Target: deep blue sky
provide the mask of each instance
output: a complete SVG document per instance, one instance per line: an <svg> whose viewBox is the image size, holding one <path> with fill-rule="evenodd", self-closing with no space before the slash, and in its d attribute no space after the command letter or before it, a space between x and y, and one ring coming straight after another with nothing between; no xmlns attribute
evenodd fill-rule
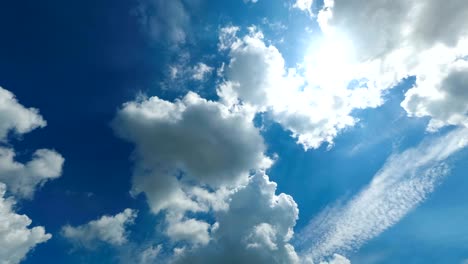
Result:
<svg viewBox="0 0 468 264"><path fill-rule="evenodd" d="M141 92L170 100L182 96L189 90L198 90L203 97L216 98L214 80L201 89L191 82L182 87L163 90L160 85L167 77L167 65L179 59L171 46L163 40L150 39L142 30L131 10L135 8L135 1L86 0L80 1L27 0L23 1L3 1L0 5L0 85L14 93L22 105L38 108L48 123L46 128L37 130L11 141L19 155L18 160L26 160L35 149L51 147L66 158L63 174L59 179L49 182L37 192L33 200L20 202L19 212L26 214L33 220L33 225L43 225L54 237L46 243L37 246L23 263L114 263L112 248L105 248L97 252L72 252L70 244L58 233L64 224L80 225L106 214L114 215L126 208L139 209L140 215L130 237L136 240L148 238L164 242L165 238L155 234L155 226L160 219L150 213L143 197L130 197L132 166L130 155L133 149L132 145L116 137L110 125L118 108ZM385 95L387 103L376 109L360 110L354 114L361 119L359 124L341 132L330 151L325 146L305 152L285 130L272 121L265 121L266 129L262 131L269 153L278 153L279 159L269 172L270 178L278 183L278 191L291 194L299 206L300 214L295 230L299 231L317 214L328 205L351 196L368 184L390 154L417 145L426 135L427 119L408 118L399 104L415 79L409 78ZM457 263L468 257L467 192L468 154L466 150L451 161L454 165L452 173L429 198L425 203L379 237L370 241L359 251L347 256L354 263ZM291 12L278 0L247 5L240 0L203 3L195 10L191 10L193 24L186 43L180 50L190 51L192 63L206 58L214 65L219 65L227 58L209 57L217 53L217 31L220 26L231 24L244 28L253 24L259 25L264 17L287 24L289 29L282 34L286 42L276 45L289 64L294 64L310 37L301 37L306 23L317 27L307 15L297 12ZM277 34L265 27L263 31L268 38L275 39Z"/></svg>

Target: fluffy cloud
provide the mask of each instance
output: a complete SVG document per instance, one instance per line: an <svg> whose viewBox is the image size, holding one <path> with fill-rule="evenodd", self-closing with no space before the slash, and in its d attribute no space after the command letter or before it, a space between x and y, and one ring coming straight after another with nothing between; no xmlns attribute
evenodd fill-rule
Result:
<svg viewBox="0 0 468 264"><path fill-rule="evenodd" d="M375 92L367 87L356 87L352 89L347 89L346 82L337 83L329 81L339 79L334 76L320 82L314 79L316 72L312 74L299 68L286 68L284 58L277 48L264 42L262 33L251 27L249 34L241 39L235 36L239 28L229 27L221 30L219 50L229 50L230 62L226 69L226 81L218 89L218 93L224 102L228 104L236 104L238 99L243 103L253 106L257 111L269 113L271 117L286 129L290 130L299 143L306 149L318 148L325 142L333 145L333 140L341 130L355 124L356 120L351 116L352 110L379 106L382 102L379 92ZM324 62L330 58L324 58Z"/></svg>
<svg viewBox="0 0 468 264"><path fill-rule="evenodd" d="M299 259L292 245L288 243L293 234L293 228L298 217L298 207L290 195L282 194L276 195L276 183L270 181L264 173L260 172L251 177L247 185L239 188L230 198L229 209L216 214L217 222L212 232L213 238L207 246L199 247L184 253L175 260L176 263L293 263L298 263Z"/></svg>
<svg viewBox="0 0 468 264"><path fill-rule="evenodd" d="M7 185L9 191L17 196L17 197L31 199L38 186L41 186L49 180L54 179L61 176L64 159L61 155L54 151L45 149L42 149L35 151L32 160L24 164L14 161L15 154L13 149L5 148L0 147L0 181Z"/></svg>
<svg viewBox="0 0 468 264"><path fill-rule="evenodd" d="M174 241L186 241L198 246L209 243L212 226L204 221L186 217L185 212L207 212L211 210L220 210L226 208L226 200L232 189L247 181L250 171L269 167L273 162L264 155L265 146L257 128L254 128L252 111L238 106L230 108L220 103L202 99L197 94L190 92L183 98L172 103L156 97L147 98L127 103L121 109L113 122L113 127L119 136L135 144L135 168L132 183L132 194L144 193L153 212L158 213L164 210L166 226L165 233Z"/></svg>
<svg viewBox="0 0 468 264"><path fill-rule="evenodd" d="M113 123L113 127L119 136L136 144L135 158L137 162L133 180L133 193L145 192L154 212L173 207L178 207L184 210L191 209L195 211L196 207L181 187L181 180L195 180L202 185L206 184L212 187L231 185L235 186L238 182L246 179L250 170L269 166L272 162L264 154L265 146L257 128L253 126L251 114L242 110L230 109L221 104L200 98L197 94L190 92L184 98L173 103L155 97L127 103L121 109Z"/></svg>
<svg viewBox="0 0 468 264"><path fill-rule="evenodd" d="M26 257L26 254L38 244L46 241L51 238L51 234L46 234L44 228L40 226L29 229L28 227L32 221L25 215L16 214L13 209L15 202L12 198L5 198L6 187L4 183L0 183L0 255L1 263L6 264L11 264L18 263Z"/></svg>
<svg viewBox="0 0 468 264"><path fill-rule="evenodd" d="M170 212L166 219L168 226L166 233L169 237L175 241L185 241L189 242L194 245L206 245L210 240L210 233L211 225L205 222L190 218L184 219L183 215L171 213Z"/></svg>
<svg viewBox="0 0 468 264"><path fill-rule="evenodd" d="M135 219L137 216L137 211L130 209L125 209L124 211L113 216L103 216L100 218L83 225L75 227L67 225L62 228L62 235L69 240L76 246L92 249L101 243L107 243L111 245L118 246L127 242L127 233L126 229L129 225L133 224Z"/></svg>
<svg viewBox="0 0 468 264"><path fill-rule="evenodd" d="M410 116L422 117L427 116L432 117L427 130L434 131L444 126L452 125L468 127L468 61L460 60L447 67L444 71L435 73L428 76L424 79L418 79L415 87L411 89L406 93L406 98L401 104Z"/></svg>
<svg viewBox="0 0 468 264"><path fill-rule="evenodd" d="M445 125L466 125L466 107L451 105L460 105L460 99L456 96L464 96L463 92L467 87L465 68L468 51L468 3L464 1L453 0L441 2L434 0L424 1L420 0L414 1L375 1L369 2L357 0L346 1L338 0L327 0L318 17L319 24L327 37L340 36L348 41L348 47L352 54L353 67L349 78L364 79L367 86L382 90L390 88L407 76L416 76L417 80L416 86L409 90L402 105L408 112L409 116L429 116L433 118L427 129L433 131Z"/></svg>
<svg viewBox="0 0 468 264"><path fill-rule="evenodd" d="M319 260L336 252L344 252L355 250L368 240L373 238L396 223L424 200L434 189L439 181L449 173L449 167L444 161L468 145L468 129L460 128L443 136L423 142L420 146L407 150L402 153L391 156L382 168L374 177L370 184L352 199L344 205L339 204L326 210L310 223L300 236L303 240L302 245L308 248L306 255L315 260Z"/></svg>
<svg viewBox="0 0 468 264"><path fill-rule="evenodd" d="M24 134L29 132L36 128L46 126L46 121L39 115L39 111L34 108L25 108L23 105L19 104L15 97L11 92L0 87L0 142L8 140L7 139L8 134L11 130L17 134Z"/></svg>
<svg viewBox="0 0 468 264"><path fill-rule="evenodd" d="M6 192L13 194L18 198L32 198L36 189L47 181L59 177L61 174L64 160L62 156L54 151L45 149L40 149L35 152L31 161L24 164L18 162L14 160L15 154L15 149L1 146L0 149L0 255L1 263L18 263L25 258L27 253L37 245L50 239L52 235L46 234L43 227L28 228L32 221L25 215L19 215L14 212L14 208L15 201L13 197L8 198L4 198ZM4 143L8 144L8 136L10 132L20 135L27 133L36 128L46 126L46 122L39 114L38 110L33 108L27 108L20 104L12 93L0 87L0 143Z"/></svg>

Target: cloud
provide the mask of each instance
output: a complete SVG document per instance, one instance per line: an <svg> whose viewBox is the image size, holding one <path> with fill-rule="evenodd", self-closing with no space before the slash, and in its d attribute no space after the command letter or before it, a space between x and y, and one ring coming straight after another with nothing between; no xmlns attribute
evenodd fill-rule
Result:
<svg viewBox="0 0 468 264"><path fill-rule="evenodd" d="M45 242L52 237L50 234L46 234L44 228L41 226L30 228L27 227L30 226L32 221L25 215L20 215L15 213L14 210L15 201L11 198L5 198L6 187L4 183L0 183L0 258L2 263L9 264L19 263L25 258L27 253L31 250L38 244Z"/></svg>
<svg viewBox="0 0 468 264"><path fill-rule="evenodd" d="M156 96L126 103L117 114L112 126L119 136L135 144L134 158L135 162L132 183L132 191L134 195L144 193L152 210L156 214L164 210L166 228L165 233L173 242L184 241L194 244L205 244L209 242L211 226L206 221L185 216L186 212L207 212L211 210L221 210L226 208L226 199L234 188L247 181L251 170L263 169L271 166L272 160L264 155L266 148L258 130L253 124L253 115L248 109L237 106L230 108L220 103L203 99L193 92L189 92L186 96L173 102L164 101Z"/></svg>
<svg viewBox="0 0 468 264"><path fill-rule="evenodd" d="M35 108L27 108L19 104L13 93L0 87L0 140L5 146L0 146L0 258L3 263L18 263L25 258L28 252L34 248L37 244L45 242L51 238L51 235L46 233L44 227L40 226L39 227L27 228L32 222L27 215L19 215L14 212L15 198L22 198L31 199L36 189L40 187L47 181L61 176L64 159L61 155L54 151L45 149L39 149L34 152L32 160L24 164L15 161L15 150L10 147L5 147L9 144L8 139L8 135L12 132L18 135L22 135L31 131L36 128L46 126L46 122ZM5 198L6 193L12 194L16 197Z"/></svg>
<svg viewBox="0 0 468 264"><path fill-rule="evenodd" d="M39 115L39 111L34 108L25 108L23 105L19 104L13 93L0 87L0 142L4 142L7 141L7 137L9 132L13 132L20 135L27 133L38 127L46 127L46 121Z"/></svg>
<svg viewBox="0 0 468 264"><path fill-rule="evenodd" d="M211 225L203 221L200 221L192 218L184 219L182 215L178 214L179 215L169 214L166 219L168 226L166 233L169 237L175 241L187 241L194 245L206 245L210 240L210 233Z"/></svg>
<svg viewBox="0 0 468 264"><path fill-rule="evenodd" d="M313 78L317 75L301 70L301 67L287 69L282 54L275 46L265 44L263 34L254 28L250 28L250 33L242 38L236 38L237 27L228 27L220 31L220 50L228 50L231 59L225 70L226 81L218 87L218 94L226 104L234 104L239 101L252 106L259 112L266 112L275 121L291 132L304 149L319 148L324 142L332 145L334 139L340 131L355 124L357 120L351 115L353 110L379 106L382 102L380 93L372 91L366 87L356 87L352 89L347 89L346 83L329 82L337 79L335 75L318 82ZM336 53L336 50L330 50L328 54ZM331 58L323 58L324 63ZM329 65L336 68L340 65Z"/></svg>
<svg viewBox="0 0 468 264"><path fill-rule="evenodd" d="M193 74L192 75L192 79L199 81L203 81L213 70L213 68L203 63L199 63L195 65L192 70Z"/></svg>
<svg viewBox="0 0 468 264"><path fill-rule="evenodd" d="M161 0L140 0L138 5L134 12L139 21L143 31L149 35L153 40L163 42L167 41L169 44L178 45L186 42L187 34L187 30L190 24L190 17L182 0L173 0L169 1Z"/></svg>
<svg viewBox="0 0 468 264"><path fill-rule="evenodd" d="M134 221L137 216L137 210L125 209L124 211L113 216L103 216L96 220L91 221L83 225L75 227L67 225L62 228L61 234L76 246L91 249L102 243L106 243L115 246L119 246L125 244L127 241L127 232L126 228L134 223Z"/></svg>
<svg viewBox="0 0 468 264"><path fill-rule="evenodd" d="M160 245L156 246L151 246L142 251L140 255L139 253L139 264L146 264L155 263L157 258L161 251L162 247L163 246Z"/></svg>
<svg viewBox="0 0 468 264"><path fill-rule="evenodd" d="M338 254L333 254L333 258L327 262L320 262L320 264L351 264L350 260Z"/></svg>
<svg viewBox="0 0 468 264"><path fill-rule="evenodd" d="M320 260L336 252L347 252L359 248L362 244L378 235L395 224L409 212L425 200L428 195L432 192L440 180L446 176L450 169L445 161L458 151L466 147L468 143L468 130L464 128L459 128L443 136L430 140L425 141L420 145L390 157L385 164L375 176L369 185L348 202L343 205L339 204L324 211L306 227L299 237L301 238L301 246L307 250L303 253L315 260Z"/></svg>
<svg viewBox="0 0 468 264"><path fill-rule="evenodd" d="M410 116L421 117L430 116L431 120L428 126L428 131L435 131L442 127L451 125L468 127L468 61L463 60L459 60L444 69L428 76L424 79L418 79L415 87L406 92L405 99L402 103L402 107L407 111Z"/></svg>
<svg viewBox="0 0 468 264"><path fill-rule="evenodd" d="M466 86L466 60L468 53L468 2L455 0L441 2L434 0L425 1L421 0L413 1L383 1L383 0L368 2L356 0L347 1L335 0L327 0L318 16L318 21L326 37L340 36L349 42L347 46L352 54L352 65L348 80L353 79L363 79L368 87L372 87L378 91L391 88L405 77L416 76L417 80L416 86L409 90L402 105L410 116L426 116L433 117L428 127L428 131L434 131L446 125L461 125L466 126L466 108L460 106L460 101L454 94L465 96L457 91L464 91Z"/></svg>
<svg viewBox="0 0 468 264"><path fill-rule="evenodd" d="M31 199L33 196L37 188L42 186L48 181L61 176L64 159L61 155L54 151L45 149L36 150L31 161L24 164L14 161L15 153L13 149L0 147L0 181L7 185L9 191L18 197L22 198Z"/></svg>
<svg viewBox="0 0 468 264"><path fill-rule="evenodd" d="M298 263L299 259L292 245L288 243L293 235L293 228L298 217L298 208L292 197L283 193L275 195L277 185L269 180L268 176L261 172L251 177L246 185L239 188L230 198L229 209L215 213L216 222L212 231L213 239L205 246L189 250L176 257L175 263L294 263Z"/></svg>
<svg viewBox="0 0 468 264"><path fill-rule="evenodd" d="M311 10L314 0L295 0L297 1L293 4L293 8L296 8L302 11L307 11L311 16L312 14L312 10Z"/></svg>
<svg viewBox="0 0 468 264"><path fill-rule="evenodd" d="M201 184L216 187L228 185L235 186L237 182L246 179L250 170L271 166L271 160L264 155L265 146L257 128L253 126L251 114L242 110L230 109L219 103L203 99L193 92L189 92L184 98L173 103L155 97L126 103L118 113L113 123L113 127L119 136L135 144L135 158L137 163L133 179L133 192L136 194L141 192L145 193L154 212L175 206L185 210L189 209L196 210L196 205L189 201L181 186L183 179L195 180ZM183 178L179 179L183 171Z"/></svg>

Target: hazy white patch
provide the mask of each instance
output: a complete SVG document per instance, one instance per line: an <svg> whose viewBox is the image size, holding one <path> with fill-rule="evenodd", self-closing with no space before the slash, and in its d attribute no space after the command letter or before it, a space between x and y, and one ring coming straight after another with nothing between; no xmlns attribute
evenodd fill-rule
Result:
<svg viewBox="0 0 468 264"><path fill-rule="evenodd" d="M198 63L198 64L194 66L192 70L193 74L192 75L192 79L199 81L203 81L208 75L212 73L214 69L211 67L203 63Z"/></svg>
<svg viewBox="0 0 468 264"><path fill-rule="evenodd" d="M190 24L190 16L187 11L184 2L180 0L173 0L169 1L159 0L140 0L134 11L135 16L137 17L144 32L154 41L168 41L170 44L177 45L185 43L187 38L187 31Z"/></svg>

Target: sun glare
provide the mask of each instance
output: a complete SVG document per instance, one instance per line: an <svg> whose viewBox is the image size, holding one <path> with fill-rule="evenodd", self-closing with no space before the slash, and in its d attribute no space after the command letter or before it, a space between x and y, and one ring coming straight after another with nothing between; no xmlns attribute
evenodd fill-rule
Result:
<svg viewBox="0 0 468 264"><path fill-rule="evenodd" d="M352 80L352 68L354 57L352 43L344 34L334 33L336 34L327 34L318 40L312 40L315 42L308 49L305 59L305 76L309 84L330 88L346 87L347 83Z"/></svg>

